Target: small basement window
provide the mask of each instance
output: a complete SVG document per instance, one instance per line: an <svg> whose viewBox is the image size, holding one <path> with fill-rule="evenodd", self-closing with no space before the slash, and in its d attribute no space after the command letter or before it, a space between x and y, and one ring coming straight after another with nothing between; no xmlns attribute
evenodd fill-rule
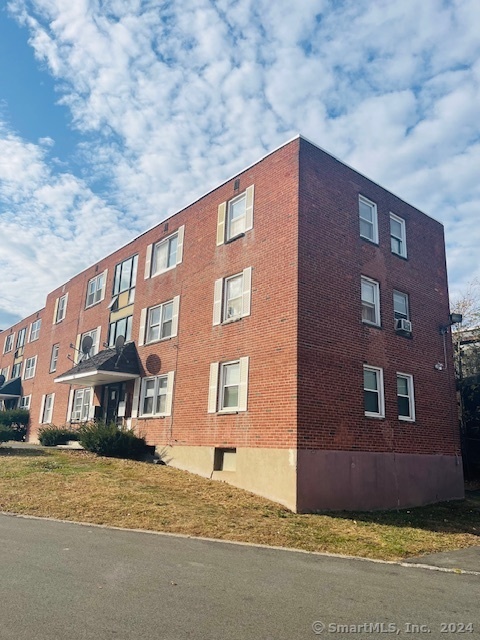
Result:
<svg viewBox="0 0 480 640"><path fill-rule="evenodd" d="M214 461L214 471L236 471L236 448L215 448Z"/></svg>

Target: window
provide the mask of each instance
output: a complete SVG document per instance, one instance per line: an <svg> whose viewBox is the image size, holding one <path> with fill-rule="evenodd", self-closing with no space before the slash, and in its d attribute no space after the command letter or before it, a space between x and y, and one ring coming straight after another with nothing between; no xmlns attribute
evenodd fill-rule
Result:
<svg viewBox="0 0 480 640"><path fill-rule="evenodd" d="M362 322L380 326L380 292L379 283L366 277L361 277Z"/></svg>
<svg viewBox="0 0 480 640"><path fill-rule="evenodd" d="M384 402L383 379L383 370L380 368L364 366L364 405L365 415L369 417L384 417Z"/></svg>
<svg viewBox="0 0 480 640"><path fill-rule="evenodd" d="M0 375L4 377L5 380L8 380L9 374L9 368L8 366L0 370Z"/></svg>
<svg viewBox="0 0 480 640"><path fill-rule="evenodd" d="M109 347L114 347L117 337L121 335L124 337L126 342L131 341L132 321L133 316L132 315L121 319L114 322L110 323L109 328L109 337L108 341Z"/></svg>
<svg viewBox="0 0 480 640"><path fill-rule="evenodd" d="M54 323L59 323L65 318L68 298L68 293L63 296L57 299L56 304L54 318Z"/></svg>
<svg viewBox="0 0 480 640"><path fill-rule="evenodd" d="M400 420L409 421L415 421L414 391L413 382L413 376L408 374L397 373L397 389L398 411L398 416Z"/></svg>
<svg viewBox="0 0 480 640"><path fill-rule="evenodd" d="M208 413L223 412L238 412L247 410L248 380L249 357L243 357L238 360L224 363L212 363L210 367L209 397L208 402Z"/></svg>
<svg viewBox="0 0 480 640"><path fill-rule="evenodd" d="M87 308L96 304L104 299L107 272L105 271L100 274L89 280L87 288L86 307Z"/></svg>
<svg viewBox="0 0 480 640"><path fill-rule="evenodd" d="M86 359L87 355L83 353L83 342L86 337L90 337L92 341L92 345L88 353L88 358L98 353L100 341L100 333L101 327L84 333L77 337L77 347L76 358L79 363L82 360Z"/></svg>
<svg viewBox="0 0 480 640"><path fill-rule="evenodd" d="M22 328L22 329L18 331L16 346L16 350L24 346L26 338L26 328Z"/></svg>
<svg viewBox="0 0 480 640"><path fill-rule="evenodd" d="M405 220L391 213L390 214L390 223L391 245L391 252L403 257L407 258L406 239L406 229Z"/></svg>
<svg viewBox="0 0 480 640"><path fill-rule="evenodd" d="M147 250L145 269L145 279L158 275L174 267L182 262L183 257L184 225L182 225L177 232L153 245L148 245Z"/></svg>
<svg viewBox="0 0 480 640"><path fill-rule="evenodd" d="M21 363L15 363L12 368L12 372L11 379L14 379L20 377L21 373Z"/></svg>
<svg viewBox="0 0 480 640"><path fill-rule="evenodd" d="M29 396L25 396L21 397L20 401L19 406L20 409L29 410L30 408L31 395L27 395Z"/></svg>
<svg viewBox="0 0 480 640"><path fill-rule="evenodd" d="M126 291L130 291L128 304L134 303L134 294L136 282L138 259L138 254L118 264L115 268L113 295L118 295Z"/></svg>
<svg viewBox="0 0 480 640"><path fill-rule="evenodd" d="M213 325L217 325L223 322L227 322L241 318L250 315L251 289L251 280L252 268L250 267L239 274L224 279L220 279L215 282L214 297Z"/></svg>
<svg viewBox="0 0 480 640"><path fill-rule="evenodd" d="M161 339L170 337L172 333L172 325L173 301L148 309L148 317L146 343L148 343L156 341Z"/></svg>
<svg viewBox="0 0 480 640"><path fill-rule="evenodd" d="M4 347L4 353L6 353L12 351L14 342L15 333L10 333L12 334L7 335L5 340Z"/></svg>
<svg viewBox="0 0 480 640"><path fill-rule="evenodd" d="M377 209L376 204L361 196L359 196L359 206L360 228L360 236L378 244L378 228Z"/></svg>
<svg viewBox="0 0 480 640"><path fill-rule="evenodd" d="M148 309L142 309L140 320L140 327L138 345L140 346L168 338L175 337L178 332L178 318L179 312L180 296L177 296L172 300Z"/></svg>
<svg viewBox="0 0 480 640"><path fill-rule="evenodd" d="M38 319L32 323L30 327L29 343L30 342L37 340L39 337L41 325L41 319Z"/></svg>
<svg viewBox="0 0 480 640"><path fill-rule="evenodd" d="M253 227L254 186L250 185L244 192L228 202L221 203L218 208L217 231L217 237L216 244L221 245L240 236Z"/></svg>
<svg viewBox="0 0 480 640"><path fill-rule="evenodd" d="M165 375L143 379L142 383L141 396L140 415L144 417L155 416L167 416L171 415L173 391L174 372L172 371Z"/></svg>
<svg viewBox="0 0 480 640"><path fill-rule="evenodd" d="M24 373L24 379L30 379L34 377L35 375L37 356L32 356L34 357L27 358L25 362Z"/></svg>
<svg viewBox="0 0 480 640"><path fill-rule="evenodd" d="M394 291L393 294L394 316L395 320L404 319L409 321L409 303L407 294L396 291Z"/></svg>
<svg viewBox="0 0 480 640"><path fill-rule="evenodd" d="M77 421L84 422L88 420L90 414L91 392L91 388L85 388L81 389L74 390L73 401L71 416L71 421Z"/></svg>
<svg viewBox="0 0 480 640"><path fill-rule="evenodd" d="M59 352L59 344L54 344L56 345L53 345L51 354L50 367L49 371L51 372L55 372L57 368L57 364Z"/></svg>
<svg viewBox="0 0 480 640"><path fill-rule="evenodd" d="M236 471L236 448L215 448L214 455L214 471Z"/></svg>
<svg viewBox="0 0 480 640"><path fill-rule="evenodd" d="M43 398L41 417L41 424L48 424L52 423L54 398L55 394L53 393L45 396Z"/></svg>

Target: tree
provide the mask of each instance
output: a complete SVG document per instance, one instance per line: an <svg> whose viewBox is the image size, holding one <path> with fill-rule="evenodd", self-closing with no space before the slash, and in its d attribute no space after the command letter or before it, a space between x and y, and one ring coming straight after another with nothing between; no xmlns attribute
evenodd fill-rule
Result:
<svg viewBox="0 0 480 640"><path fill-rule="evenodd" d="M479 279L474 279L460 296L452 302L452 312L461 313L463 317L462 323L452 325L452 335L454 350L455 370L459 395L462 448L466 476L469 480L480 476L480 283Z"/></svg>

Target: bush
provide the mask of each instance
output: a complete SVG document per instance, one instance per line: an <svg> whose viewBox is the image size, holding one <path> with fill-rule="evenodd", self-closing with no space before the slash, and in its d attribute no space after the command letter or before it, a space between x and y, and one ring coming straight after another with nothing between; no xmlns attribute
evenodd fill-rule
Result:
<svg viewBox="0 0 480 640"><path fill-rule="evenodd" d="M0 426L6 426L8 427L14 424L24 426L28 426L29 418L29 411L24 409L15 409L11 410L0 411Z"/></svg>
<svg viewBox="0 0 480 640"><path fill-rule="evenodd" d="M4 427L0 426L0 444L14 439L13 429L8 429Z"/></svg>
<svg viewBox="0 0 480 640"><path fill-rule="evenodd" d="M49 425L49 426L41 428L38 435L40 443L45 446L54 446L60 444L65 444L71 440L79 440L79 433L66 427L58 427L54 425Z"/></svg>
<svg viewBox="0 0 480 640"><path fill-rule="evenodd" d="M4 435L0 438L0 442L4 442L8 440L12 440L21 441L25 439L29 420L29 410L19 409L12 410L0 411L0 430ZM8 439L6 436L7 432L9 435Z"/></svg>
<svg viewBox="0 0 480 640"><path fill-rule="evenodd" d="M136 436L134 432L124 427L119 427L115 422L107 423L100 421L92 423L88 423L82 426L79 430L79 440L84 449L102 456L135 459L141 458L147 452L147 446L144 438Z"/></svg>

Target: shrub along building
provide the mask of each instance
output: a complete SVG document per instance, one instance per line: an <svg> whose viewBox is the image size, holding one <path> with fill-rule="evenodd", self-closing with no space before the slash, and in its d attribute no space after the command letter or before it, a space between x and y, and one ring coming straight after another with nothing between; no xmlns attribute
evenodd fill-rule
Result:
<svg viewBox="0 0 480 640"><path fill-rule="evenodd" d="M463 489L451 346L443 226L299 136L47 295L45 308L2 333L1 369L9 381L0 390L0 399L31 409L30 440L35 441L41 424L77 423L95 418L118 421L144 435L173 466L232 483L297 510L394 508L462 497Z"/></svg>

